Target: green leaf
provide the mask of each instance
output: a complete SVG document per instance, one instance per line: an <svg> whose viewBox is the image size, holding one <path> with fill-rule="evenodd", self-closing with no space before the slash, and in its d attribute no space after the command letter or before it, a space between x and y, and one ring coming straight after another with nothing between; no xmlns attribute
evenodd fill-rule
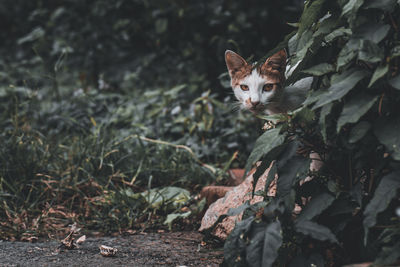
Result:
<svg viewBox="0 0 400 267"><path fill-rule="evenodd" d="M296 32L297 33L292 36L291 37L288 41L287 46L288 46L289 54L292 55L296 53L298 44L299 42L299 34Z"/></svg>
<svg viewBox="0 0 400 267"><path fill-rule="evenodd" d="M148 202L152 208L157 209L161 208L164 205L170 204L174 206L174 207L178 207L185 203L189 200L190 196L190 192L185 189L177 187L171 186L161 188L156 188L140 193Z"/></svg>
<svg viewBox="0 0 400 267"><path fill-rule="evenodd" d="M247 266L253 267L267 266L271 266L274 262L278 255L278 251L282 244L282 231L280 222L278 220L271 223L266 226L264 223L258 224L253 225L252 233L249 244L246 249L246 260Z"/></svg>
<svg viewBox="0 0 400 267"><path fill-rule="evenodd" d="M378 214L386 209L389 205L391 201L396 195L397 191L400 187L400 171L396 171L390 173L382 178L376 190L375 191L374 196L368 204L365 209L364 214L365 218L363 222L364 227L366 231L370 228L376 224L376 218Z"/></svg>
<svg viewBox="0 0 400 267"><path fill-rule="evenodd" d="M278 178L277 183L277 196L285 198L285 207L291 206L295 202L292 203L290 194L295 181L302 177L301 175L307 171L308 171L310 160L309 158L304 158L297 154L297 151L300 145L299 141L295 139L287 144L284 151L280 154L275 163L278 171L279 180ZM289 211L293 209L289 207Z"/></svg>
<svg viewBox="0 0 400 267"><path fill-rule="evenodd" d="M389 84L394 88L400 90L400 74L396 76L390 80L389 79Z"/></svg>
<svg viewBox="0 0 400 267"><path fill-rule="evenodd" d="M377 45L387 34L391 26L384 24L372 24L368 23L363 25L357 29L353 36L344 46L340 52L338 56L337 63L337 70L344 66L350 62L358 55L358 59L373 63L382 60L383 56L383 51Z"/></svg>
<svg viewBox="0 0 400 267"><path fill-rule="evenodd" d="M230 266L238 266L239 263L243 263L245 256L245 252L247 244L247 240L248 233L251 229L254 221L254 217L249 217L241 221L237 222L234 228L228 237L224 245L224 261Z"/></svg>
<svg viewBox="0 0 400 267"><path fill-rule="evenodd" d="M360 45L360 47L358 53L358 59L366 62L373 63L380 62L383 58L384 56L383 51L378 45L371 41L367 40L361 40Z"/></svg>
<svg viewBox="0 0 400 267"><path fill-rule="evenodd" d="M279 51L289 46L289 51L291 51L293 50L290 50L290 46L291 42L292 44L296 43L297 46L297 39L296 32L294 31L290 32L292 33L287 34L283 40L273 49L269 51L268 52L268 53L263 56L256 65L255 67L257 67L263 64L266 60L268 58Z"/></svg>
<svg viewBox="0 0 400 267"><path fill-rule="evenodd" d="M316 216L320 214L326 209L330 206L335 199L335 197L328 193L324 192L316 196L312 197L311 201L308 203L297 218L297 221L302 221L306 220L308 221L312 219Z"/></svg>
<svg viewBox="0 0 400 267"><path fill-rule="evenodd" d="M400 56L400 45L396 45L398 46L393 47L391 51L390 57L393 58Z"/></svg>
<svg viewBox="0 0 400 267"><path fill-rule="evenodd" d="M45 34L45 30L41 27L36 27L28 34L22 37L17 40L17 44L20 45L27 42L31 42L43 37Z"/></svg>
<svg viewBox="0 0 400 267"><path fill-rule="evenodd" d="M374 262L375 266L390 266L394 264L400 257L400 242L398 242L394 244L396 245L390 246L384 246L378 256Z"/></svg>
<svg viewBox="0 0 400 267"><path fill-rule="evenodd" d="M331 12L327 12L318 22L318 27L317 31L314 32L313 36L315 37L328 34L332 32L332 30L336 28L339 22L338 17L331 13Z"/></svg>
<svg viewBox="0 0 400 267"><path fill-rule="evenodd" d="M303 103L304 106L307 106L314 103L319 100L320 96L324 94L325 92L322 90L316 90L318 91L313 91L308 95L306 99Z"/></svg>
<svg viewBox="0 0 400 267"><path fill-rule="evenodd" d="M388 33L390 29L390 25L386 24L379 23L373 22L368 22L357 28L354 32L353 39L358 39L367 40L377 44L385 38Z"/></svg>
<svg viewBox="0 0 400 267"><path fill-rule="evenodd" d="M297 28L299 27L299 23L298 22L294 23L287 22L286 24L292 27Z"/></svg>
<svg viewBox="0 0 400 267"><path fill-rule="evenodd" d="M315 109L339 99L346 95L351 89L355 87L355 85L367 75L366 71L354 69L350 69L339 75L332 78L331 86L322 94L319 97L319 99L312 109Z"/></svg>
<svg viewBox="0 0 400 267"><path fill-rule="evenodd" d="M349 136L349 140L348 138L349 143L355 143L362 139L371 127L371 125L369 122L365 121L362 121L358 123L351 129Z"/></svg>
<svg viewBox="0 0 400 267"><path fill-rule="evenodd" d="M281 127L276 127L278 128L272 129L267 131L258 138L255 143L254 148L249 157L247 161L245 168L247 172L252 166L255 163L259 160L265 155L269 153L270 151L279 146L284 142L286 135L284 134L280 134Z"/></svg>
<svg viewBox="0 0 400 267"><path fill-rule="evenodd" d="M301 178L309 169L310 159L297 155L296 155L291 158L287 160L284 158L277 160L278 174L279 178L277 181L277 196L283 197L287 196L290 192L295 182Z"/></svg>
<svg viewBox="0 0 400 267"><path fill-rule="evenodd" d="M272 198L267 204L264 208L263 217L267 219L268 220L275 220L275 218L281 214L284 214L285 210L284 202L283 199L277 198Z"/></svg>
<svg viewBox="0 0 400 267"><path fill-rule="evenodd" d="M338 242L335 236L331 231L330 229L326 227L311 221L299 221L295 223L295 230L305 235L310 236L315 239L323 241L329 241L334 243L338 243Z"/></svg>
<svg viewBox="0 0 400 267"><path fill-rule="evenodd" d="M349 102L345 103L341 114L338 120L337 127L337 132L339 133L342 127L347 123L354 123L358 121L372 106L376 101L378 97L379 96L372 96L362 93L353 97Z"/></svg>
<svg viewBox="0 0 400 267"><path fill-rule="evenodd" d="M305 5L304 10L301 16L299 23L298 35L301 35L305 30L310 28L312 24L316 21L319 16L323 6L325 0L316 0L311 2L311 4Z"/></svg>
<svg viewBox="0 0 400 267"><path fill-rule="evenodd" d="M289 112L289 114L293 115L292 120L303 124L308 124L314 120L315 118L315 112L307 107L304 107L304 106L297 109L292 112Z"/></svg>
<svg viewBox="0 0 400 267"><path fill-rule="evenodd" d="M333 218L337 216L353 213L356 208L359 207L352 199L350 199L348 195L346 197L343 193L342 195L340 195L344 197L338 197L329 208L329 217ZM341 188L340 191L342 191L343 192Z"/></svg>
<svg viewBox="0 0 400 267"><path fill-rule="evenodd" d="M363 8L366 9L374 8L383 10L384 11L392 11L396 3L396 0L367 0Z"/></svg>
<svg viewBox="0 0 400 267"><path fill-rule="evenodd" d="M290 52L295 55L295 57L291 59L291 64L294 65L298 62L303 60L309 48L313 45L314 41L315 38L313 37L312 32L311 30L307 30L301 35L299 39L296 43L297 46ZM299 35L294 35L297 36Z"/></svg>
<svg viewBox="0 0 400 267"><path fill-rule="evenodd" d="M389 69L389 65L387 64L383 65L381 65L376 68L369 83L368 88L372 86L377 80L381 78L387 73Z"/></svg>
<svg viewBox="0 0 400 267"><path fill-rule="evenodd" d="M329 73L335 70L335 68L332 64L326 63L322 63L302 71L303 72L312 75L317 76L321 76L325 74Z"/></svg>
<svg viewBox="0 0 400 267"><path fill-rule="evenodd" d="M391 154L391 157L395 160L400 160L400 118L385 118L377 121L374 127L374 133L377 137L380 143L382 143Z"/></svg>
<svg viewBox="0 0 400 267"><path fill-rule="evenodd" d="M167 215L167 217L163 223L164 224L168 225L169 229L173 228L172 227L172 224L176 219L181 218L186 218L191 215L191 211L189 211L185 213L172 213Z"/></svg>
<svg viewBox="0 0 400 267"><path fill-rule="evenodd" d="M164 18L160 18L155 21L155 27L156 33L160 34L166 32L166 31L168 27L168 20Z"/></svg>
<svg viewBox="0 0 400 267"><path fill-rule="evenodd" d="M265 187L265 192L268 192L269 187L272 181L274 180L277 173L277 171L276 162L273 162L271 167L268 173L266 182Z"/></svg>
<svg viewBox="0 0 400 267"><path fill-rule="evenodd" d="M262 267L261 263L263 259L263 250L265 231L265 227L266 229L265 223L256 224L255 222L252 227L251 234L249 238L249 243L247 247L246 248L246 266L253 267Z"/></svg>
<svg viewBox="0 0 400 267"><path fill-rule="evenodd" d="M327 117L330 113L334 104L330 103L328 104L323 106L320 113L319 124L321 129L321 133L323 137L325 144L327 141L327 128L326 119Z"/></svg>
<svg viewBox="0 0 400 267"><path fill-rule="evenodd" d="M249 201L246 201L246 202L239 206L240 207L234 208L229 208L229 209L226 214L228 216L235 216L241 213L249 207L250 207Z"/></svg>
<svg viewBox="0 0 400 267"><path fill-rule="evenodd" d="M339 37L346 35L348 36L352 34L352 30L347 28L341 27L337 29L336 29L329 34L325 36L324 40L328 43L332 42L334 40Z"/></svg>
<svg viewBox="0 0 400 267"><path fill-rule="evenodd" d="M272 266L278 255L278 251L282 244L282 231L281 224L279 220L276 221L268 225L265 230L264 239L263 252L261 266Z"/></svg>
<svg viewBox="0 0 400 267"><path fill-rule="evenodd" d="M359 8L360 8L364 1L365 0L349 0L345 6L343 8L341 16L346 17L348 18L348 22L351 24L353 23L357 15L357 12Z"/></svg>
<svg viewBox="0 0 400 267"><path fill-rule="evenodd" d="M177 96L179 92L183 89L187 87L187 85L186 84L183 84L175 86L167 91L164 92L164 95L170 96L172 97Z"/></svg>
<svg viewBox="0 0 400 267"><path fill-rule="evenodd" d="M337 70L338 70L343 66L344 66L350 62L355 58L358 53L358 52L360 45L361 40L357 39L350 39L346 44L341 50L339 53L337 61Z"/></svg>

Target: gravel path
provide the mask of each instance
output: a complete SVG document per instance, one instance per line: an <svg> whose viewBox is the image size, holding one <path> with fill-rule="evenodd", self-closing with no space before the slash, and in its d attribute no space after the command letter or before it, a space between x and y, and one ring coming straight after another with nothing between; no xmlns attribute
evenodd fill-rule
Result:
<svg viewBox="0 0 400 267"><path fill-rule="evenodd" d="M223 254L221 249L205 249L199 246L203 235L196 232L176 232L172 233L144 233L127 236L109 237L90 237L77 248L70 250L59 248L60 243L55 241L38 242L34 243L0 241L0 266L218 266L222 261ZM104 257L99 254L99 247L101 244L119 249L115 257Z"/></svg>

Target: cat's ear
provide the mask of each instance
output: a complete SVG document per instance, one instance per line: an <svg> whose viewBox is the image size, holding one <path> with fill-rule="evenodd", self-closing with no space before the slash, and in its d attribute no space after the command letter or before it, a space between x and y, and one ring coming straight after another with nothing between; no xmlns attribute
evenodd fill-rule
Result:
<svg viewBox="0 0 400 267"><path fill-rule="evenodd" d="M248 65L248 64L245 59L244 60L241 56L234 52L230 50L226 50L225 55L225 60L230 76L232 77L234 73L246 66Z"/></svg>
<svg viewBox="0 0 400 267"><path fill-rule="evenodd" d="M262 64L261 71L263 73L274 73L278 72L282 74L284 74L286 67L287 58L287 54L284 48L267 59L263 65Z"/></svg>

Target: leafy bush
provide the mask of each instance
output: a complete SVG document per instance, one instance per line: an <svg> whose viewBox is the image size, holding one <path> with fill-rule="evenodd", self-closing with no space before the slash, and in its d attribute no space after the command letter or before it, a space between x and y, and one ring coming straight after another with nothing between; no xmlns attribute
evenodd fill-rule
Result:
<svg viewBox="0 0 400 267"><path fill-rule="evenodd" d="M27 2L20 0L14 1L6 0L0 4L0 21L5 30L0 33L0 37L5 43L0 49L0 70L5 74L0 76L0 81L20 85L27 82L29 86L58 83L71 85L71 81L84 88L98 84L99 79L104 79L114 87L121 87L121 82L125 77L132 88L136 90L158 86L172 87L182 83L189 83L200 91L211 88L217 93L219 89L218 75L225 71L223 53L229 47L249 55L253 53L261 53L273 47L280 38L291 29L285 22L297 19L301 6L301 0L267 1L253 0L249 2L241 2L229 0L193 1L188 2L176 0L165 1L159 0L151 1L139 0L129 1L123 0L109 1L105 0L65 1L37 0Z"/></svg>
<svg viewBox="0 0 400 267"><path fill-rule="evenodd" d="M266 190L276 173L278 177L276 198L266 197L264 201L247 209L244 220L238 223L225 244L225 261L230 266L311 266L335 266L362 261L373 261L377 264L391 264L400 257L399 189L400 185L399 142L400 119L398 109L400 101L399 46L400 3L396 1L364 0L339 1L316 0L307 1L296 32L292 34L288 42L284 42L269 54L287 45L291 56L291 65L301 62L287 83L291 83L311 73L315 78L312 88L302 107L286 115L272 116L267 119L280 121L273 130L266 131L258 140L248 162L248 167L262 158L262 162L255 175L255 180L273 163L266 184ZM309 171L311 152L317 152L324 165L317 171ZM296 203L303 209L299 215L292 214ZM311 181L298 185L307 177L313 177Z"/></svg>

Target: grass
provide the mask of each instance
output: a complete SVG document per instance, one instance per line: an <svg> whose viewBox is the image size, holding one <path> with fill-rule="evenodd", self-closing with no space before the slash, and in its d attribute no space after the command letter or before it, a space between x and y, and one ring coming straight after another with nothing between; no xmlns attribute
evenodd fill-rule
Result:
<svg viewBox="0 0 400 267"><path fill-rule="evenodd" d="M69 224L76 222L85 230L96 230L104 233L129 229L143 229L151 227L166 227L164 223L167 217L185 220L195 219L203 206L192 198L204 185L223 180L225 176L224 170L231 166L243 166L251 144L245 141L258 134L246 130L251 121L240 113L232 112L227 103L220 102L208 91L201 94L184 85L169 89L161 88L135 92L90 90L86 91L69 87L61 88L61 98L52 95L51 88L0 87L0 125L3 130L0 134L0 216L5 219L0 222L0 238L28 240L64 232ZM148 195L156 191L163 199L160 205L153 205ZM174 199L185 187L191 195L183 200ZM176 190L176 194L162 195L165 188ZM191 217L186 218L189 210Z"/></svg>

